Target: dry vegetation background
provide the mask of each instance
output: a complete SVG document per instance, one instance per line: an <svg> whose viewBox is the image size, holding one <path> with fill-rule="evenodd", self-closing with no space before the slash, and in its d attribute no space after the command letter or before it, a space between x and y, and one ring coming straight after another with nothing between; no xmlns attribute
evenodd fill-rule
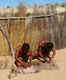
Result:
<svg viewBox="0 0 66 80"><path fill-rule="evenodd" d="M16 20L0 20L0 24L2 24L6 31L10 39L11 39L14 50L16 50L16 45L17 47L18 43L22 43L23 45L24 41L29 43L32 50L38 49L37 48L38 46L40 41L42 40L46 40L47 39L54 42L56 45L56 47L57 49L64 48L64 47L66 44L66 43L63 42L66 42L66 36L65 31L66 33L66 26L65 28L66 24L65 22L66 20L66 13L60 15L56 15L51 17L46 18L42 18L34 19L29 17L33 16L46 15L50 15L51 13L55 13L56 11L56 6L58 6L57 4L54 6L52 5L45 7L47 11L46 12L44 11L45 13L38 11L38 10L37 6L34 7L34 11L31 15L30 13L26 14L26 8L24 6L20 5L18 7L18 11L19 9L18 13L14 14L16 15L12 14L9 16L11 17L15 16L16 17L23 17L27 16L27 19L25 20L18 20L20 19ZM9 53L9 47L7 41L4 36L3 36L1 32L0 33L0 56L5 56L9 55L10 51ZM7 15L5 14L1 17L7 17ZM65 5L62 5L63 8L64 6L66 10L66 6ZM8 6L7 8L9 8Z"/></svg>

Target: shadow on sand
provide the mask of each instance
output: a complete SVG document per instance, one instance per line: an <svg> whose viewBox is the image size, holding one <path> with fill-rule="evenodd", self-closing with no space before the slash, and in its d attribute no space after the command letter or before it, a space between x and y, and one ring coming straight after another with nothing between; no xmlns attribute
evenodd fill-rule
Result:
<svg viewBox="0 0 66 80"><path fill-rule="evenodd" d="M54 60L50 63L40 63L42 62L38 63L36 61L35 65L40 71L43 70L58 70L59 68L59 67L55 60Z"/></svg>

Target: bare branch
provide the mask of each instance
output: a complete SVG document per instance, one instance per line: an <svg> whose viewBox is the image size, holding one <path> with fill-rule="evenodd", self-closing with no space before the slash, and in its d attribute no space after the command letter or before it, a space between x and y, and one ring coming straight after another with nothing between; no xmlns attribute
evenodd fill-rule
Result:
<svg viewBox="0 0 66 80"><path fill-rule="evenodd" d="M11 41L8 36L3 26L0 24L0 30L6 39L8 43L11 55L13 60L15 59L14 54L14 52Z"/></svg>

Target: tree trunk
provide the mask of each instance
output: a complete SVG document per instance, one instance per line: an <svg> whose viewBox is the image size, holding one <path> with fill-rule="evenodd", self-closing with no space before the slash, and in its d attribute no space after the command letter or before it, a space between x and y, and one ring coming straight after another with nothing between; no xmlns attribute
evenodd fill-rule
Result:
<svg viewBox="0 0 66 80"><path fill-rule="evenodd" d="M8 36L3 26L0 24L0 30L6 39L8 43L10 52L12 54L10 54L12 58L12 62L16 61L15 60L14 52L11 41Z"/></svg>

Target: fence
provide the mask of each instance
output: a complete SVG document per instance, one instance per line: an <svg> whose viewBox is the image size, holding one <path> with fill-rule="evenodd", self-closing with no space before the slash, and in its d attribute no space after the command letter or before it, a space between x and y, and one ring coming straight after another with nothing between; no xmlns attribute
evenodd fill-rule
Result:
<svg viewBox="0 0 66 80"><path fill-rule="evenodd" d="M16 45L17 47L18 43L22 43L23 44L25 42L29 43L32 50L38 49L37 48L38 46L40 41L43 40L48 40L54 42L56 46L56 49L60 49L66 47L66 32L65 34L66 30L66 22L65 24L66 18L66 12L62 12L64 13L55 14L47 15L43 16L45 15L39 16L35 16L31 17L33 16L27 17L6 17L8 18L2 17L0 19L0 25L1 23L4 27L8 35L12 42L14 50L16 50ZM7 55L9 54L9 50L8 46L7 41L3 36L1 32L0 33L0 53L1 53L0 55Z"/></svg>

